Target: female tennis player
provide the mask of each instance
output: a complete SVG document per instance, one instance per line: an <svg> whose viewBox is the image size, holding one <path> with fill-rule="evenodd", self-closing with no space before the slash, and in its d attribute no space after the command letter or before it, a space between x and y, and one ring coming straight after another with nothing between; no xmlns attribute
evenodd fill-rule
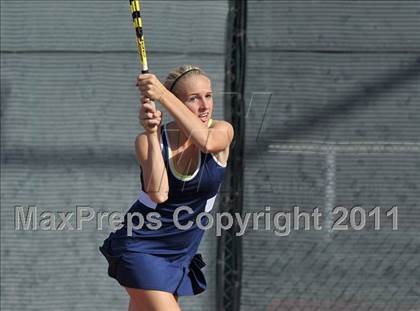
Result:
<svg viewBox="0 0 420 311"><path fill-rule="evenodd" d="M224 177L225 169L234 132L232 126L226 121L212 119L213 103L211 81L201 68L189 65L184 65L171 71L163 85L153 74L141 74L137 80L137 85L143 96L139 117L144 132L138 135L135 142L136 155L141 169L141 190L138 198L125 215L122 227L111 233L100 248L109 263L108 274L122 285L130 296L129 310L148 310L165 311L180 310L177 296L196 295L206 290L206 281L202 269L205 265L202 257L197 251L204 232L197 225L196 218L199 213L211 210ZM156 109L151 101L159 101L165 110L172 116L174 121L161 125L162 113ZM139 218L132 217L133 225L142 228L134 230L128 235L128 220L127 213L137 213L143 216L144 225L140 226ZM159 216L147 218L155 211ZM160 226L155 224L158 218Z"/></svg>

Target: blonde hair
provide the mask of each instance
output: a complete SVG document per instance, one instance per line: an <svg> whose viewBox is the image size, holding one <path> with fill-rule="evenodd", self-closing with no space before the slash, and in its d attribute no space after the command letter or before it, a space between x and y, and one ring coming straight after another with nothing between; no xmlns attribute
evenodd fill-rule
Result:
<svg viewBox="0 0 420 311"><path fill-rule="evenodd" d="M200 67L188 64L184 64L170 71L164 82L164 86L170 91L173 92L177 84L181 78L192 75L202 75L208 77L208 76Z"/></svg>

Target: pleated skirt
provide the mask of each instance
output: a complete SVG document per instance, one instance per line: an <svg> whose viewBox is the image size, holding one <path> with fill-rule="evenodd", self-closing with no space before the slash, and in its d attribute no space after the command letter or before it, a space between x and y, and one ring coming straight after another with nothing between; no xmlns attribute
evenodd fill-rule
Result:
<svg viewBox="0 0 420 311"><path fill-rule="evenodd" d="M98 249L108 262L108 275L118 281L121 286L140 289L159 290L169 292L179 296L190 296L202 293L207 288L206 280L202 268L206 265L201 254L197 253L193 255L190 254L182 256L149 254L130 250L120 250L116 251L113 247L113 243L118 243L118 240L112 240L111 234Z"/></svg>

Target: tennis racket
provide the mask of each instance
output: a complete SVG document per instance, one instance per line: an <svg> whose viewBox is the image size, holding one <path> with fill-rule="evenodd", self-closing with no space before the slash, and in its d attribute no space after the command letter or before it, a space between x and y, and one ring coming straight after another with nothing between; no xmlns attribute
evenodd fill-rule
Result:
<svg viewBox="0 0 420 311"><path fill-rule="evenodd" d="M140 11L141 9L139 0L129 0L132 16L133 24L136 35L136 39L138 50L140 65L142 68L142 73L144 74L149 72L144 38L142 21ZM155 106L154 102L151 102L152 105Z"/></svg>

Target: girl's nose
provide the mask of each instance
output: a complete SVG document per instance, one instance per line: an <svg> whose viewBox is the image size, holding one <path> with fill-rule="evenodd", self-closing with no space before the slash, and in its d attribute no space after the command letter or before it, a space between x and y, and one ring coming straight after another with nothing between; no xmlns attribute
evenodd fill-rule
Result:
<svg viewBox="0 0 420 311"><path fill-rule="evenodd" d="M202 97L201 98L201 104L200 106L204 108L209 108L211 104L211 99L208 98L204 96Z"/></svg>

